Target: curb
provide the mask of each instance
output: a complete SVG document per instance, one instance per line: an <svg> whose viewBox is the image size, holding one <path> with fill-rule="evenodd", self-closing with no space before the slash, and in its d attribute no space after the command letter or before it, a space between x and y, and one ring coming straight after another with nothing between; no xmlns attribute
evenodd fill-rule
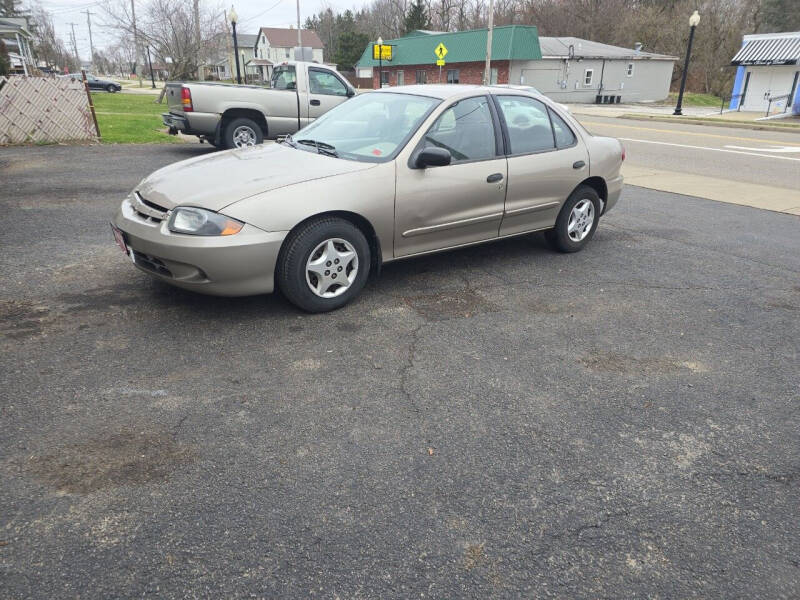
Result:
<svg viewBox="0 0 800 600"><path fill-rule="evenodd" d="M634 120L649 120L657 122L682 123L710 126L767 131L779 131L800 134L800 124L761 124L733 121L713 120L705 118L701 118L681 117L677 119L655 115L646 115L631 113L625 113L615 118Z"/></svg>

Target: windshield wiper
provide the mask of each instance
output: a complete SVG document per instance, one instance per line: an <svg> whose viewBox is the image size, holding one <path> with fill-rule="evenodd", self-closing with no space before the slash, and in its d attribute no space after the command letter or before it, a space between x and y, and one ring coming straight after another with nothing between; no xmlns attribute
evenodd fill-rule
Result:
<svg viewBox="0 0 800 600"><path fill-rule="evenodd" d="M285 143L289 145L294 148L298 147L297 146L297 143L293 140L291 135L287 135L281 139L279 143Z"/></svg>
<svg viewBox="0 0 800 600"><path fill-rule="evenodd" d="M334 157L338 157L338 153L333 145L322 142L315 140L309 139L297 140L298 144L313 146L316 148L318 153Z"/></svg>

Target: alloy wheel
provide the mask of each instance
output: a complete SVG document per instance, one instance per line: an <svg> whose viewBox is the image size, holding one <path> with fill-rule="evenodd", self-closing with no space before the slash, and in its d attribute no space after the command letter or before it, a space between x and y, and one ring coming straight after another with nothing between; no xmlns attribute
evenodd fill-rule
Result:
<svg viewBox="0 0 800 600"><path fill-rule="evenodd" d="M238 126L233 133L233 141L235 147L240 148L256 145L257 141L256 133L251 127L245 126Z"/></svg>

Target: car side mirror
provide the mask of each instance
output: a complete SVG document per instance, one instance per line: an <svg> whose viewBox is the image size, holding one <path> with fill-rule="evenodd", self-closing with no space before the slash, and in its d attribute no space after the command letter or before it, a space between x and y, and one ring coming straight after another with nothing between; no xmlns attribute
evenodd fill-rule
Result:
<svg viewBox="0 0 800 600"><path fill-rule="evenodd" d="M416 159L415 163L417 168L423 168L441 166L446 166L451 164L452 158L451 154L447 149L436 147L428 147L421 150Z"/></svg>
<svg viewBox="0 0 800 600"><path fill-rule="evenodd" d="M346 95L349 99L349 97L353 97L356 93L354 89L350 88L348 88Z"/></svg>

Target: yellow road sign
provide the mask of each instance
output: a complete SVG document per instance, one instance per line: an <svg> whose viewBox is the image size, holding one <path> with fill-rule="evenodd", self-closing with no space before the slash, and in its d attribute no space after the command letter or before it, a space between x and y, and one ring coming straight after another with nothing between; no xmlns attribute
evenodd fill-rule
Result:
<svg viewBox="0 0 800 600"><path fill-rule="evenodd" d="M445 60L441 59L439 59L436 61L436 65L439 66L445 66Z"/></svg>
<svg viewBox="0 0 800 600"><path fill-rule="evenodd" d="M392 52L393 46L384 44L384 45L373 44L373 60L383 60L392 61Z"/></svg>
<svg viewBox="0 0 800 600"><path fill-rule="evenodd" d="M434 52L435 52L435 54L438 58L440 60L444 59L444 58L448 52L447 48L445 47L443 43L440 43L436 48Z"/></svg>

